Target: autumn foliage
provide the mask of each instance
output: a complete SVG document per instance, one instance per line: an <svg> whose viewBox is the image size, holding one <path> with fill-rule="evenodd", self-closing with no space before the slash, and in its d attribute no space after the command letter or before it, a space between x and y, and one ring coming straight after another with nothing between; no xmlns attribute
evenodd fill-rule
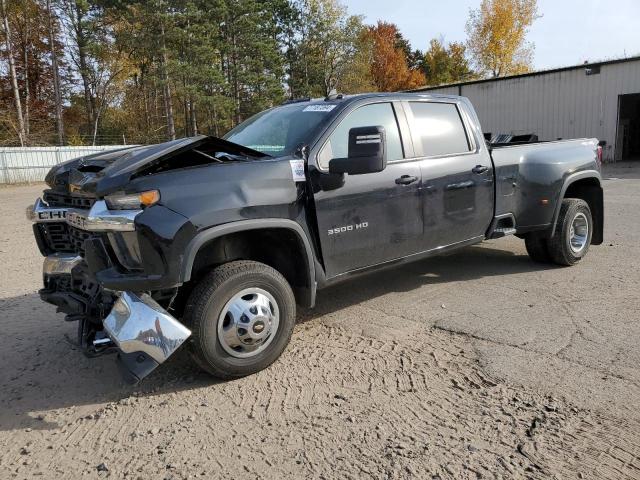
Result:
<svg viewBox="0 0 640 480"><path fill-rule="evenodd" d="M503 76L529 70L534 47L526 42L527 30L537 16L537 0L478 0L479 8L470 12L467 43L445 41L444 36L419 38L423 51L412 46L396 25L382 21L367 26L362 15L353 15L341 0L153 0L0 0L0 145L151 143L203 133L219 136L257 112L294 98L323 97L334 91L346 94L376 91L399 91L471 80L483 76Z"/></svg>
<svg viewBox="0 0 640 480"><path fill-rule="evenodd" d="M467 26L468 40L467 45L474 59L474 63L480 72L495 77L524 73L531 69L533 54L533 45L526 42L526 35L534 20L538 18L537 11L537 0L483 0L478 10L472 10Z"/></svg>
<svg viewBox="0 0 640 480"><path fill-rule="evenodd" d="M373 49L373 57L371 67L371 74L375 85L378 91L395 91L416 88L424 85L426 80L423 72L417 69L412 69L408 67L406 53L397 42L400 36L398 28L393 24L379 21L376 26L368 27L367 35L372 43Z"/></svg>

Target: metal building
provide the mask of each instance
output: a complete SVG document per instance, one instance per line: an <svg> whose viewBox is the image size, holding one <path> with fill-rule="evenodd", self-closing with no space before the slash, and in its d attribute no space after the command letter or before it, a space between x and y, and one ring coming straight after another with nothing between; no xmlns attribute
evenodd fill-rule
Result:
<svg viewBox="0 0 640 480"><path fill-rule="evenodd" d="M490 79L419 89L425 91L466 96L473 102L485 132L496 134L504 133L517 135L534 134L541 140L552 140L563 138L595 137L604 142L604 161L640 160L640 57L592 63L495 79Z"/></svg>

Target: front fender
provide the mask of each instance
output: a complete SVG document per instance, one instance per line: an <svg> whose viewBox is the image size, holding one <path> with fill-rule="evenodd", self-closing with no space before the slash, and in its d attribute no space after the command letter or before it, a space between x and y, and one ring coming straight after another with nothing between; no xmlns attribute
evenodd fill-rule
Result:
<svg viewBox="0 0 640 480"><path fill-rule="evenodd" d="M310 307L314 306L317 287L314 255L310 240L301 226L293 220L277 218L268 218L264 219L253 219L237 221L213 227L200 232L190 241L185 250L181 270L181 282L190 281L197 254L204 245L215 239L229 234L252 230L271 229L286 229L292 231L296 235L303 246L305 257L304 261L299 263L305 267L305 275L308 281L309 289L305 303Z"/></svg>

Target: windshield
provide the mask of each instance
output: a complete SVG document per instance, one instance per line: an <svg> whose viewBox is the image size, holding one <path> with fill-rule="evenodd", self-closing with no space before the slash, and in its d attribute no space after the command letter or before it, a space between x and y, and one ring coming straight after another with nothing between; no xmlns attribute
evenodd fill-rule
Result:
<svg viewBox="0 0 640 480"><path fill-rule="evenodd" d="M311 135L323 122L329 118L329 113L338 105L329 103L317 104L302 103L281 106L260 113L250 118L236 127L224 136L224 139L272 156L280 156L293 153L300 144L308 143Z"/></svg>

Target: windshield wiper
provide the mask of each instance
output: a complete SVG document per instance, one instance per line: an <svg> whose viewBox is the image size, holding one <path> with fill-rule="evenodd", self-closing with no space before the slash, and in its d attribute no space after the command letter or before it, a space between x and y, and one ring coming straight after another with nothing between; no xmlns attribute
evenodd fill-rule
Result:
<svg viewBox="0 0 640 480"><path fill-rule="evenodd" d="M245 162L255 160L261 157L254 157L254 156L232 153L224 151L216 152L216 155L212 158L218 162L222 163L226 161L240 161Z"/></svg>
<svg viewBox="0 0 640 480"><path fill-rule="evenodd" d="M215 161L219 163L223 163L223 160L217 158L213 156L199 150L195 149L193 149L193 151L211 160Z"/></svg>

